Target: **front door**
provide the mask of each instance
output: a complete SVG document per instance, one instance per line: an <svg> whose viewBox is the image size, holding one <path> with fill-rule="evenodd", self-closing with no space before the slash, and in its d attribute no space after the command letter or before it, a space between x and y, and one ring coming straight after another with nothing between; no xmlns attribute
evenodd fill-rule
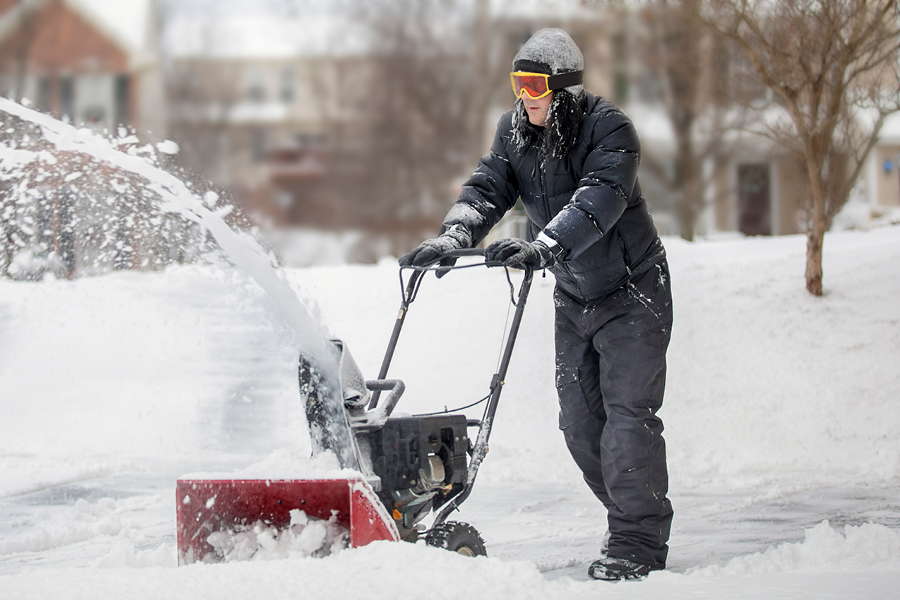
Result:
<svg viewBox="0 0 900 600"><path fill-rule="evenodd" d="M770 168L768 163L755 163L753 164L742 164L737 166L738 196L738 230L747 235L772 235L770 212Z"/></svg>

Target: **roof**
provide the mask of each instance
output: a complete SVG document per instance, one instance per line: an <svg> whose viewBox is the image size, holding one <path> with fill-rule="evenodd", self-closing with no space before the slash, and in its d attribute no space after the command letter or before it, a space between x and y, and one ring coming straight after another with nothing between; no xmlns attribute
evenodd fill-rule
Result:
<svg viewBox="0 0 900 600"><path fill-rule="evenodd" d="M105 36L129 55L133 64L145 61L150 54L154 44L149 34L154 0L59 0L95 27ZM25 0L11 9L0 18L0 40L18 29L22 13L38 11L52 0Z"/></svg>
<svg viewBox="0 0 900 600"><path fill-rule="evenodd" d="M148 37L148 32L153 4L153 0L63 0L68 4L130 52L136 53L145 51L149 42Z"/></svg>
<svg viewBox="0 0 900 600"><path fill-rule="evenodd" d="M879 140L882 144L895 145L900 145L900 113L893 113L887 117L879 134Z"/></svg>

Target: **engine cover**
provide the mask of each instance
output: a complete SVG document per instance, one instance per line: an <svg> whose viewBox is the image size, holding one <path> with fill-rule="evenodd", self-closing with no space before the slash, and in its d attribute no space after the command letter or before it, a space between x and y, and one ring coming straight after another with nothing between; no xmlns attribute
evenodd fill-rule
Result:
<svg viewBox="0 0 900 600"><path fill-rule="evenodd" d="M468 440L466 418L462 415L441 415L430 417L411 417L389 418L381 429L365 433L369 438L373 471L381 480L383 494L410 489L422 493L449 486L458 487L466 481ZM431 456L438 457L443 466L443 482L423 481L422 473L427 475L434 472L429 463Z"/></svg>

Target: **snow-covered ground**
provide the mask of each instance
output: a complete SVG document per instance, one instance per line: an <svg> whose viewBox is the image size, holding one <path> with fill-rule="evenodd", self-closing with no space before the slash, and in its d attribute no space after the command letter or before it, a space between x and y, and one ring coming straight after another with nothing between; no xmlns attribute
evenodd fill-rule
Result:
<svg viewBox="0 0 900 600"><path fill-rule="evenodd" d="M581 481L556 426L552 339L552 277L536 277L494 429L490 450L473 493L455 518L474 524L486 540L489 558L467 558L418 544L379 542L321 559L303 558L175 568L175 480L185 472L315 468L297 391L295 337L261 288L234 268L174 267L160 273L128 272L82 280L0 283L0 598L179 598L218 597L390 598L431 595L483 598L895 598L900 585L900 401L900 226L827 235L825 249L825 297L813 299L802 287L805 239L800 236L695 242L667 239L676 307L664 409L675 520L668 569L642 582L589 582L586 572L605 530L605 513ZM496 363L509 305L509 287L501 269L474 268L427 280L410 312L391 373L408 384L397 410L415 412L465 405L485 395ZM400 289L395 260L372 266L346 265L282 270L282 275L329 334L344 339L366 376L375 377L399 305Z"/></svg>

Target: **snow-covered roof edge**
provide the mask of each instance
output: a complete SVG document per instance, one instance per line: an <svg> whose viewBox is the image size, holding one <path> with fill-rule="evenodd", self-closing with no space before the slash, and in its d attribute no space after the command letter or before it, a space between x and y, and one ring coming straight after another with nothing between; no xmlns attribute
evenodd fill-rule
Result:
<svg viewBox="0 0 900 600"><path fill-rule="evenodd" d="M879 134L879 141L881 144L892 145L900 145L900 113L893 113L887 117Z"/></svg>

